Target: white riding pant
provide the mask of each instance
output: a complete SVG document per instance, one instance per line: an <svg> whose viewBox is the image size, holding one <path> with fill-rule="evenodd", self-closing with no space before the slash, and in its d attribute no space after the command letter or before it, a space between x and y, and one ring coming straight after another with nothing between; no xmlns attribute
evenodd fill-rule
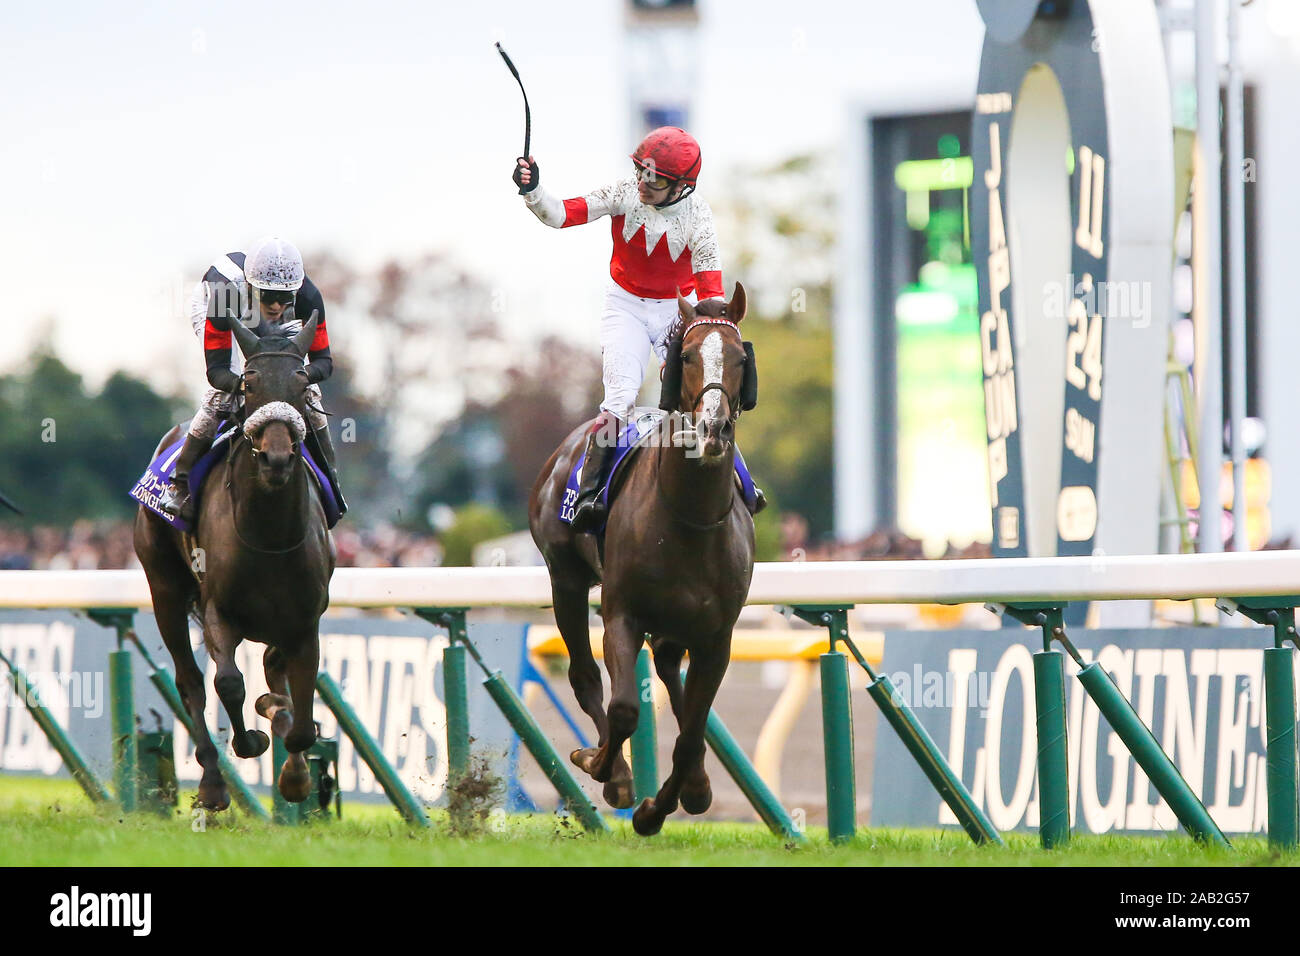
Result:
<svg viewBox="0 0 1300 956"><path fill-rule="evenodd" d="M611 281L606 297L600 332L604 394L600 409L611 412L625 422L629 418L644 380L651 350L663 361L666 356L667 338L678 315L677 299L655 299L636 296ZM697 301L693 292L687 299L693 304Z"/></svg>

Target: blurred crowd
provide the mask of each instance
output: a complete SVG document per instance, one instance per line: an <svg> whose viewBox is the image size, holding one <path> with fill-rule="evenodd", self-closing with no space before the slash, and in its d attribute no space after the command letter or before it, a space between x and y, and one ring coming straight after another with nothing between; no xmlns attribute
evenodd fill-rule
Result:
<svg viewBox="0 0 1300 956"><path fill-rule="evenodd" d="M133 550L132 525L126 522L98 522L83 519L66 528L39 526L29 529L0 525L0 570L88 570L134 568L140 566ZM436 536L413 533L385 524L361 530L344 522L334 533L339 567L429 567L442 565L444 550ZM923 559L922 542L896 530L879 530L864 538L850 541L810 540L807 523L800 515L787 513L781 516L781 549L784 560L816 560ZM975 543L961 549L950 545L944 557L986 557L990 555L988 544Z"/></svg>
<svg viewBox="0 0 1300 956"><path fill-rule="evenodd" d="M0 526L0 570L90 570L136 568L140 566L133 549L132 524L125 522L79 521L67 528L36 526L31 529ZM436 566L442 562L443 549L436 539L382 525L373 529L359 530L345 526L337 530L334 536L340 567L385 567Z"/></svg>
<svg viewBox="0 0 1300 956"><path fill-rule="evenodd" d="M901 560L926 558L922 542L896 529L879 529L862 538L850 540L810 540L808 522L798 513L782 513L780 527L782 552L786 560L831 561L862 560ZM949 543L944 553L937 556L944 558L978 558L991 557L991 549L988 543L974 542L962 547Z"/></svg>

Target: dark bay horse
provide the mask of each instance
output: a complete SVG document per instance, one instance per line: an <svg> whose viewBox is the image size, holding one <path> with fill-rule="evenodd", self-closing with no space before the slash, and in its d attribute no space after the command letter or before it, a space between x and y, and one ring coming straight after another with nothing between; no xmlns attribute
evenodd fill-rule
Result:
<svg viewBox="0 0 1300 956"><path fill-rule="evenodd" d="M267 645L262 661L269 691L255 702L257 713L271 720L272 731L284 739L288 755L277 784L284 798L297 803L309 796L310 780L304 753L317 738L312 714L319 654L319 619L328 604L328 588L335 564L335 551L322 506L299 453L304 427L307 375L302 362L317 325L315 313L296 336L259 338L236 321L230 324L247 362L241 381L242 415L227 456L213 467L205 483L192 537L176 530L142 504L133 528L135 549L149 582L158 627L175 664L178 689L195 728L196 757L203 770L198 793L198 805L218 811L229 806L229 795L205 721L205 687L191 649L186 615L194 609L202 625L206 647L216 667L214 686L232 724L232 747L238 757L258 757L270 745L267 733L244 726L244 680L234 661L235 649L244 639ZM179 425L164 436L159 452L182 435Z"/></svg>
<svg viewBox="0 0 1300 956"><path fill-rule="evenodd" d="M617 808L630 807L634 799L631 773L621 748L636 728L640 704L634 662L648 636L657 673L666 686L679 729L670 774L654 798L643 801L632 819L638 834L654 835L679 804L693 815L708 809L713 796L704 763L706 719L729 662L732 632L749 590L755 551L753 520L737 489L733 472L735 428L742 407L752 407L758 385L751 356L737 328L746 310L744 289L738 283L731 302L709 301L696 308L679 296L680 319L670 339L661 404L684 427L667 440L641 450L619 475L621 485L606 526L603 556L593 535L576 533L558 517L568 475L584 449L592 421L573 431L545 464L530 498L530 528L550 572L555 617L570 655L569 680L579 703L598 728L598 746L573 752L571 760L603 785L605 801ZM602 584L601 612L604 622L604 658L612 686L607 714L600 672L591 650L588 623L588 591L599 580ZM684 689L679 671L686 652L691 660Z"/></svg>

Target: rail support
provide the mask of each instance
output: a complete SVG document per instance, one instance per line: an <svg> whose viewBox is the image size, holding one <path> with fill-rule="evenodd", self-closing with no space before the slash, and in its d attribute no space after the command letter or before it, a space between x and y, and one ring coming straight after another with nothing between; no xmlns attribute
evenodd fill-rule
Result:
<svg viewBox="0 0 1300 956"><path fill-rule="evenodd" d="M867 691L885 718L912 755L936 791L952 811L970 838L978 844L988 843L1002 845L1002 839L933 740L886 675L877 675L849 636L847 615L851 606L794 606L793 612L808 623L829 628L831 654L822 656L822 677L824 734L827 726L827 680L831 681L831 695L843 697L843 704L833 704L833 711L845 714L847 727L848 779L853 781L851 705L848 693L847 674L843 672L844 656L835 651L836 642L842 642L869 677ZM827 750L828 794L831 784L831 762L833 749L828 737ZM837 740L833 750L843 753L846 742ZM842 673L845 684L842 692L835 687ZM837 781L843 779L844 769L836 772Z"/></svg>
<svg viewBox="0 0 1300 956"><path fill-rule="evenodd" d="M568 808L588 831L608 831L607 824L499 670L489 668L468 635L466 619L467 608L416 607L411 609L416 615L448 632L451 645L473 658L485 675L483 686L553 785ZM465 772L469 764L469 731L467 693L452 703L444 678L444 694L448 694L448 742L449 764L462 753ZM460 656L460 667L464 673L465 659ZM453 729L453 706L457 713Z"/></svg>
<svg viewBox="0 0 1300 956"><path fill-rule="evenodd" d="M1296 717L1296 694L1292 648L1285 646L1286 642L1296 643L1295 606L1300 603L1300 596L1281 596L1227 599L1219 600L1218 606L1229 613L1238 611L1256 623L1273 627L1275 647L1264 649L1264 669L1267 746L1266 757L1269 843L1279 849L1294 849L1298 842L1298 799Z"/></svg>
<svg viewBox="0 0 1300 956"><path fill-rule="evenodd" d="M322 671L316 675L316 688L321 699L337 718L340 730L351 739L359 755L374 774L392 803L410 824L427 827L431 825L420 803L405 785L397 771L384 756L380 746L365 728L360 719L345 699L338 685L328 673Z"/></svg>
<svg viewBox="0 0 1300 956"><path fill-rule="evenodd" d="M1097 662L1085 663L1065 634L1060 603L1021 603L1013 606L988 605L995 612L1004 611L1022 623L1043 628L1045 654L1053 639L1061 643L1080 668L1077 677L1102 714L1188 832L1200 842L1229 846L1228 842L1204 807L1104 668ZM1064 787L1064 775L1056 774L1053 780L1044 781L1044 761L1040 759L1040 799L1045 799L1047 786L1052 786L1057 794L1052 806L1041 811L1043 823L1049 822L1048 809L1055 815L1059 809L1056 803ZM1040 722L1040 756L1045 745L1052 748L1052 739L1045 740ZM1049 834L1042 833L1043 847L1049 847ZM1043 694L1054 694L1048 682ZM1039 701L1040 720L1045 702ZM1057 727L1057 722L1052 720L1052 733ZM1055 753L1046 758L1054 763ZM1062 695L1061 725L1064 717ZM1046 709L1057 699L1053 696ZM1044 664L1044 673L1051 668ZM1035 667L1036 679L1040 669ZM1068 800L1064 805L1068 814Z"/></svg>
<svg viewBox="0 0 1300 956"><path fill-rule="evenodd" d="M117 635L117 649L108 654L108 668L114 783L117 799L124 813L136 810L139 779L131 652L125 647L128 636L133 630L134 611L119 608L89 609L86 616L102 626L114 628Z"/></svg>
<svg viewBox="0 0 1300 956"><path fill-rule="evenodd" d="M41 703L36 688L31 685L23 671L0 652L0 663L9 671L15 693L24 705L53 748L59 753L70 773L93 803L110 803L112 798L106 786L93 772L70 738L47 708Z"/></svg>
<svg viewBox="0 0 1300 956"><path fill-rule="evenodd" d="M1067 715L1065 692L1064 654L1052 648L1053 640L1066 640L1063 619L1064 604L1025 603L1004 607L1005 612L1023 625L1042 628L1043 649L1033 654L1037 744L1037 763L1039 790L1040 842L1044 850L1066 845L1071 838L1069 808Z"/></svg>
<svg viewBox="0 0 1300 956"><path fill-rule="evenodd" d="M636 674L639 702L639 714L636 728L631 739L631 751L635 798L638 805L643 799L654 799L658 790L656 714L653 698L653 680L650 648L642 647L638 654L636 665Z"/></svg>

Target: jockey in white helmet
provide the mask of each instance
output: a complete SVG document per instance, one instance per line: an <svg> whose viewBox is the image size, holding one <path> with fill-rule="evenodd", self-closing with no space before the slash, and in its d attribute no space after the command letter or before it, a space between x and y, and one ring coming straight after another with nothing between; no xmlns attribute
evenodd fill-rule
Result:
<svg viewBox="0 0 1300 956"><path fill-rule="evenodd" d="M233 346L230 321L239 321L260 337L269 334L292 335L301 330L303 319L317 312L317 329L306 356L309 385L307 393L308 447L334 485L342 509L347 510L337 479L335 455L321 401L319 383L331 376L332 366L324 305L320 292L306 275L300 253L293 244L276 237L264 237L247 252L231 252L215 260L189 298L189 315L196 335L202 338L210 386L193 418L171 481L160 503L164 511L193 522L194 507L189 484L189 472L211 445L219 423L233 412L243 358Z"/></svg>

